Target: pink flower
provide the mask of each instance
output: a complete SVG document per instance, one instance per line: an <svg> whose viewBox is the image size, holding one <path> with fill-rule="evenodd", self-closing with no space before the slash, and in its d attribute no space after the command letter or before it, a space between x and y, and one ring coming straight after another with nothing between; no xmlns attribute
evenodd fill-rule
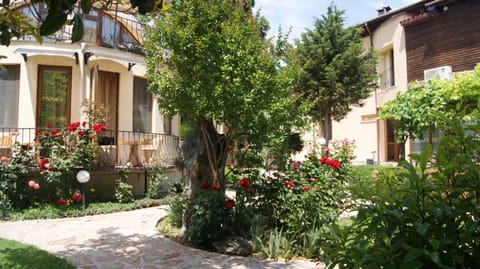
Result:
<svg viewBox="0 0 480 269"><path fill-rule="evenodd" d="M289 189L293 189L294 185L295 184L291 181L285 181L284 184L285 187Z"/></svg>
<svg viewBox="0 0 480 269"><path fill-rule="evenodd" d="M40 189L40 187L38 183L36 183L33 185L33 189L36 190Z"/></svg>
<svg viewBox="0 0 480 269"><path fill-rule="evenodd" d="M4 156L2 156L0 160L0 161L4 163L8 162L9 158L8 160L8 157Z"/></svg>
<svg viewBox="0 0 480 269"><path fill-rule="evenodd" d="M10 131L10 136L14 137L15 136L19 136L19 133L16 131L12 131L11 133Z"/></svg>
<svg viewBox="0 0 480 269"><path fill-rule="evenodd" d="M302 163L300 161L296 161L295 163L294 161L293 167L295 168L299 168L300 167Z"/></svg>
<svg viewBox="0 0 480 269"><path fill-rule="evenodd" d="M235 201L231 199L227 200L225 203L225 207L228 209L232 209L235 205Z"/></svg>
<svg viewBox="0 0 480 269"><path fill-rule="evenodd" d="M36 183L34 180L30 180L29 182L28 180L28 186L31 188L33 188Z"/></svg>
<svg viewBox="0 0 480 269"><path fill-rule="evenodd" d="M244 188L248 188L250 186L251 182L246 178L242 178L239 182L239 185Z"/></svg>

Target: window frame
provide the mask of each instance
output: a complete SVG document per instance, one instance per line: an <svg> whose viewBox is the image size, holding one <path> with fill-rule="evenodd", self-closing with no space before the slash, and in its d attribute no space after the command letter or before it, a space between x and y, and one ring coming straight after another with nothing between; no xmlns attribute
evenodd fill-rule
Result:
<svg viewBox="0 0 480 269"><path fill-rule="evenodd" d="M17 128L18 126L18 122L20 102L20 90L21 72L20 65L18 64L5 64L1 66L6 69L13 68L11 69L16 68L18 72L17 85L17 90L16 88L17 94L16 115L15 124L12 126L1 125L0 127L5 128Z"/></svg>
<svg viewBox="0 0 480 269"><path fill-rule="evenodd" d="M66 111L66 121L64 124L65 126L69 124L71 120L71 102L72 94L71 96L72 90L72 66L66 66L44 65L39 65L38 68L37 91L37 95L36 124L37 128L42 128L46 126L41 126L41 115L42 97L42 93L43 73L45 70L50 71L67 71L68 76L67 80L68 80L67 84ZM54 127L61 127L59 126L51 126Z"/></svg>

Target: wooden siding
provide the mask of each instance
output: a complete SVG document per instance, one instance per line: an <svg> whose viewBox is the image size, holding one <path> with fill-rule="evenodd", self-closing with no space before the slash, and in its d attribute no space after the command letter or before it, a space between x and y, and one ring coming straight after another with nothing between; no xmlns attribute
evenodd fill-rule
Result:
<svg viewBox="0 0 480 269"><path fill-rule="evenodd" d="M446 12L442 11L440 16L431 20L415 25L405 27L407 58L407 76L408 82L424 79L424 70L444 66L451 66L453 72L465 71L473 69L477 63L480 63L480 24L479 20L480 12L480 1L476 0L464 0L450 4Z"/></svg>

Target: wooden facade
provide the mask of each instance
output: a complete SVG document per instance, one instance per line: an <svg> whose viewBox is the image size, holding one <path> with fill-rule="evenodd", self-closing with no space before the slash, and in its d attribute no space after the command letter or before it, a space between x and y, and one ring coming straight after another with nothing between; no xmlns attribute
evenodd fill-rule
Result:
<svg viewBox="0 0 480 269"><path fill-rule="evenodd" d="M401 23L405 30L407 57L407 78L408 82L424 80L424 70L444 66L452 66L452 72L461 72L467 70L472 70L480 60L480 1L476 0L459 0L457 1L438 1L438 4L430 9L425 11L425 14L415 15Z"/></svg>

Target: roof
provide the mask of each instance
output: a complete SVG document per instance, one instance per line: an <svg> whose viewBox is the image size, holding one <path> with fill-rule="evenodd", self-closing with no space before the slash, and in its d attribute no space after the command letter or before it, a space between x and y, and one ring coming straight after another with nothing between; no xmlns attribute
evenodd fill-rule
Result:
<svg viewBox="0 0 480 269"><path fill-rule="evenodd" d="M393 10L357 25L357 27L362 27L363 30L362 35L363 37L368 36L378 28L382 23L391 18L398 15L407 14L411 16L406 20L402 21L402 26L409 26L415 24L421 23L434 17L438 16L438 7L442 7L448 4L459 1L460 0L423 0L413 4L397 9Z"/></svg>

